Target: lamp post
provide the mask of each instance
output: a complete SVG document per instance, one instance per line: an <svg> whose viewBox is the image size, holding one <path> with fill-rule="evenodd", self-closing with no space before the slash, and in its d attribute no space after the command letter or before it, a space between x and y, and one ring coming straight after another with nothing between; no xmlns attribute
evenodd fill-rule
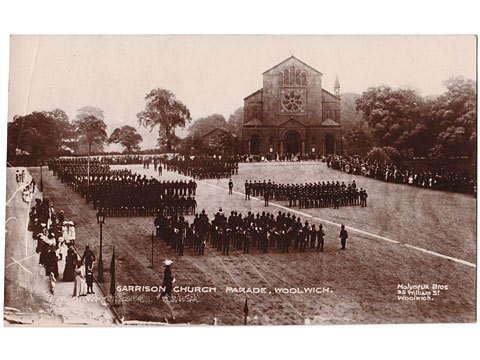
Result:
<svg viewBox="0 0 480 360"><path fill-rule="evenodd" d="M43 194L43 159L40 164L40 190Z"/></svg>
<svg viewBox="0 0 480 360"><path fill-rule="evenodd" d="M105 215L102 210L103 209L100 209L97 214L97 222L100 226L100 250L99 254L98 271L98 280L99 282L103 282L103 268L102 247L102 227L104 223L105 219Z"/></svg>

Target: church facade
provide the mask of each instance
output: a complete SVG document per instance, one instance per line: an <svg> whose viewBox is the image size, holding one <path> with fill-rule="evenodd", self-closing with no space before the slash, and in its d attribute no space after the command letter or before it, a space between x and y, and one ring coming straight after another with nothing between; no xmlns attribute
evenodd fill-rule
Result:
<svg viewBox="0 0 480 360"><path fill-rule="evenodd" d="M243 130L244 152L252 154L279 153L297 153L336 154L342 152L342 127L340 123L340 86L337 78L335 82L333 94L322 88L322 73L296 58L292 56L263 73L263 88L256 91L244 99L244 115Z"/></svg>

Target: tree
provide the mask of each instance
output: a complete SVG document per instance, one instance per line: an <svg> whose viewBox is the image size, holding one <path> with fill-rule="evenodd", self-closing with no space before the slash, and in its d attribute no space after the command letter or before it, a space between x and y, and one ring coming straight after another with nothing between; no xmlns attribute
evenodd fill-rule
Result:
<svg viewBox="0 0 480 360"><path fill-rule="evenodd" d="M97 145L99 149L103 149L103 145L107 138L106 127L107 129L104 119L103 111L96 107L88 106L77 110L77 117L74 123L78 136L79 142L84 142L87 146L88 155L90 156L93 145Z"/></svg>
<svg viewBox="0 0 480 360"><path fill-rule="evenodd" d="M422 138L428 134L427 130L425 112L425 104L423 100L415 91L408 89L402 89L394 90L387 86L382 86L375 88L369 88L360 98L356 100L357 110L362 111L364 119L372 131L373 139L376 146L392 146L398 150L407 150L412 148L417 152L423 149Z"/></svg>
<svg viewBox="0 0 480 360"><path fill-rule="evenodd" d="M224 129L227 123L223 115L217 114L213 114L206 117L199 118L192 123L188 130L188 136L192 136L197 139L201 139L204 135L213 130L217 128Z"/></svg>
<svg viewBox="0 0 480 360"><path fill-rule="evenodd" d="M235 134L240 137L242 136L242 131L244 116L243 107L239 107L241 108L236 109L233 114L231 114L228 121L226 125L226 129L232 133Z"/></svg>
<svg viewBox="0 0 480 360"><path fill-rule="evenodd" d="M158 144L166 147L169 153L178 139L175 134L175 128L179 127L184 128L187 123L191 121L190 111L181 101L177 100L175 96L171 91L165 89L157 88L149 92L145 97L145 109L137 114L137 118L140 125L148 127L152 130L158 125L159 129Z"/></svg>
<svg viewBox="0 0 480 360"><path fill-rule="evenodd" d="M431 149L429 156L432 158L444 158L454 156L469 156L471 157L475 155L477 138L476 131L476 86L474 81L461 77L449 79L444 83L448 91L431 102L430 110L432 125L430 131L436 134L436 146Z"/></svg>
<svg viewBox="0 0 480 360"><path fill-rule="evenodd" d="M234 144L234 140L232 134L229 132L225 130L217 133L211 138L209 145L214 151L215 153L220 154L226 154L228 149L229 149L233 148Z"/></svg>
<svg viewBox="0 0 480 360"><path fill-rule="evenodd" d="M62 110L58 108L50 111L42 112L47 116L54 119L56 123L57 129L57 135L62 138L62 143L61 147L65 150L72 151L75 149L76 140L76 136L75 127L70 121L67 114Z"/></svg>
<svg viewBox="0 0 480 360"><path fill-rule="evenodd" d="M344 138L350 146L361 147L368 146L372 143L369 137L362 128L354 128L344 134Z"/></svg>
<svg viewBox="0 0 480 360"><path fill-rule="evenodd" d="M341 122L344 132L348 132L357 129L362 129L365 133L368 130L368 126L363 119L362 112L357 109L356 101L362 96L355 93L342 93L340 99L341 99L340 106Z"/></svg>
<svg viewBox="0 0 480 360"><path fill-rule="evenodd" d="M13 121L8 124L7 150L10 158L15 157L17 149L22 150L29 153L35 163L40 162L50 157L54 157L68 152L65 145L69 140L72 135L71 131L72 127L65 112L59 108L52 111L36 112L23 116L14 116Z"/></svg>
<svg viewBox="0 0 480 360"><path fill-rule="evenodd" d="M109 144L114 143L120 143L124 148L125 152L131 153L140 149L139 143L143 140L141 135L137 133L137 131L133 126L125 125L120 128L116 128L109 137L108 142Z"/></svg>
<svg viewBox="0 0 480 360"><path fill-rule="evenodd" d="M388 164L393 163L398 164L403 158L399 151L392 147L388 146L386 147L374 147L368 152L367 156L370 161L375 162L379 164Z"/></svg>

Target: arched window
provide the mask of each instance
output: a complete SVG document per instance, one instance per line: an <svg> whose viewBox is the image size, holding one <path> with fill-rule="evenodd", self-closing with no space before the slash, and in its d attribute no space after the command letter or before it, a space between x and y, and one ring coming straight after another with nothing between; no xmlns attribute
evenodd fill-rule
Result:
<svg viewBox="0 0 480 360"><path fill-rule="evenodd" d="M304 71L301 76L302 76L301 84L302 86L306 86L306 74Z"/></svg>
<svg viewBox="0 0 480 360"><path fill-rule="evenodd" d="M283 74L281 71L278 75L279 79L279 86L283 86L284 84L283 78Z"/></svg>
<svg viewBox="0 0 480 360"><path fill-rule="evenodd" d="M290 71L290 85L295 85L295 70L294 66L291 66Z"/></svg>
<svg viewBox="0 0 480 360"><path fill-rule="evenodd" d="M289 71L290 70L286 69L284 71L284 77L283 82L284 80L284 85L289 85L290 81L289 83Z"/></svg>
<svg viewBox="0 0 480 360"><path fill-rule="evenodd" d="M301 85L301 72L302 71L298 70L296 72L296 77L295 82L296 80L296 85Z"/></svg>

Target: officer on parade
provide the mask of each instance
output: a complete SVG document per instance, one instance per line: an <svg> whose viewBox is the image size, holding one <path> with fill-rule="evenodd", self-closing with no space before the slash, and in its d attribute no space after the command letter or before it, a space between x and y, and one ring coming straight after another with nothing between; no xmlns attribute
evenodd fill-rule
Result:
<svg viewBox="0 0 480 360"><path fill-rule="evenodd" d="M339 237L341 241L341 249L344 250L345 250L346 245L346 241L348 237L348 234L346 230L345 231L345 227L342 223L341 228L341 229Z"/></svg>

